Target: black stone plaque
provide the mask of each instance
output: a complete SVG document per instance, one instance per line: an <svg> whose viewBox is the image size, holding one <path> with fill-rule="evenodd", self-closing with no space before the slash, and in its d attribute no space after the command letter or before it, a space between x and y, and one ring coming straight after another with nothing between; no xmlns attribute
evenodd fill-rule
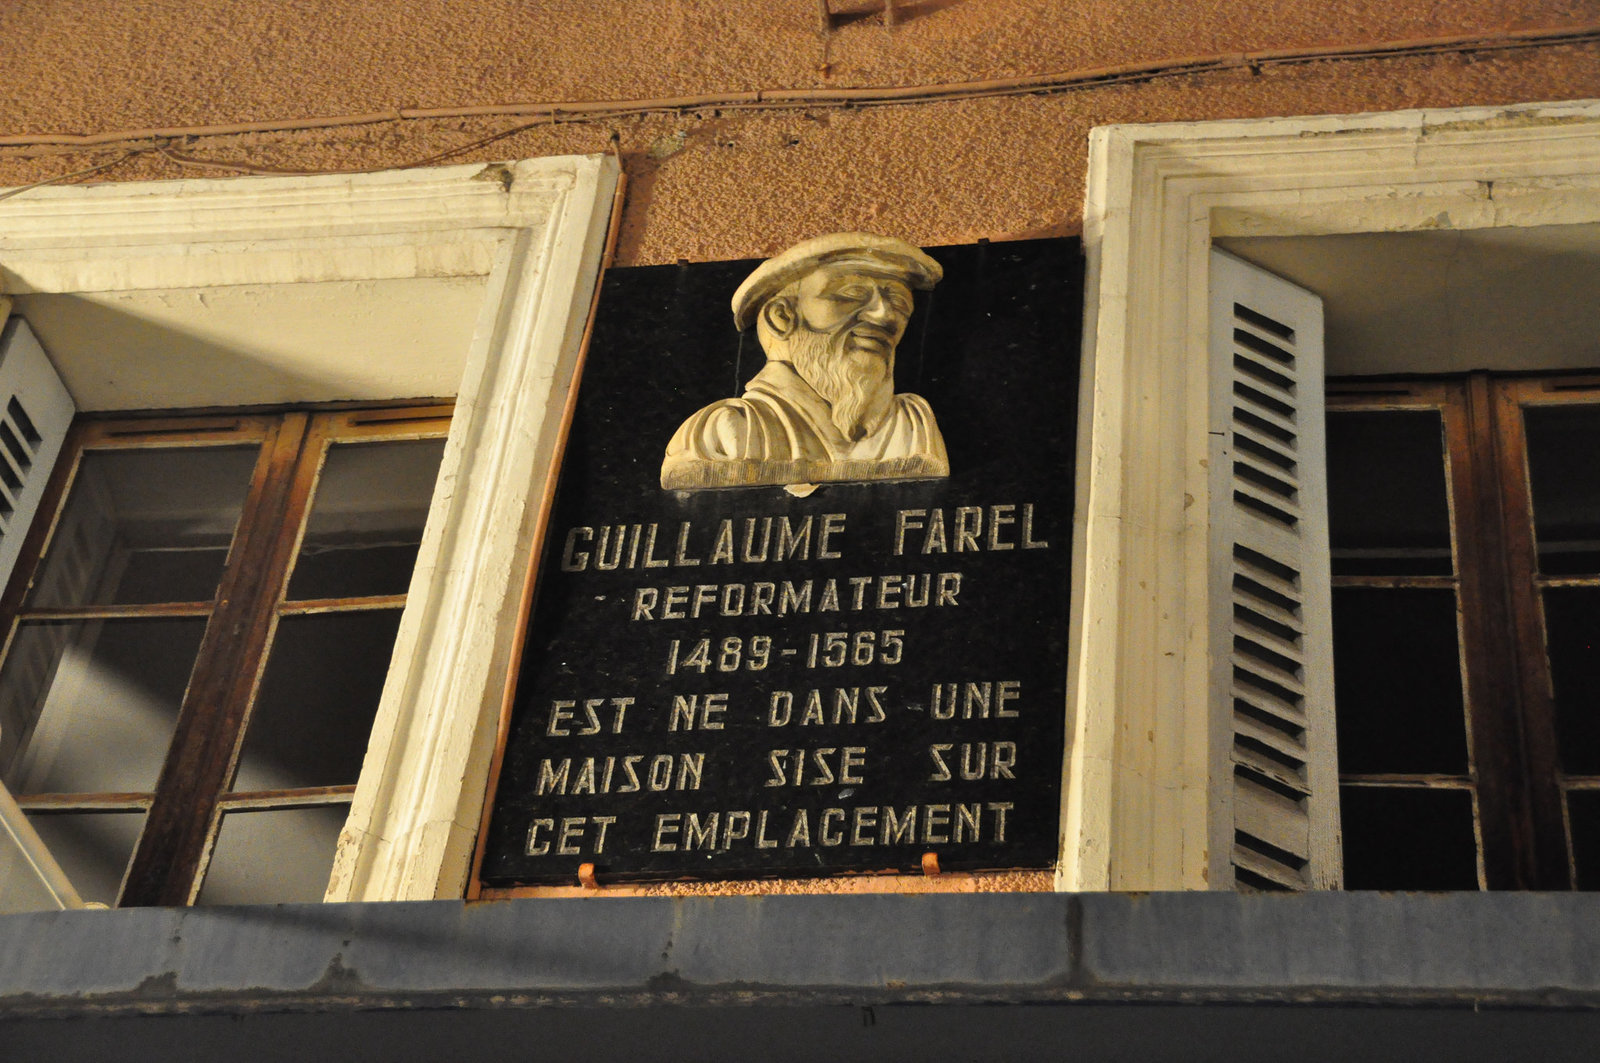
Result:
<svg viewBox="0 0 1600 1063"><path fill-rule="evenodd" d="M928 399L946 439L949 479L823 485L806 498L772 487L666 492L658 484L664 447L685 418L711 401L738 394L765 359L753 333L733 329L728 299L756 261L619 269L608 272L541 566L480 873L485 886L574 882L582 862L610 881L916 871L931 850L943 869L1047 868L1057 856L1076 410L1083 276L1077 240L1047 240L928 249L947 271L935 291L921 294L896 359L896 388Z"/></svg>

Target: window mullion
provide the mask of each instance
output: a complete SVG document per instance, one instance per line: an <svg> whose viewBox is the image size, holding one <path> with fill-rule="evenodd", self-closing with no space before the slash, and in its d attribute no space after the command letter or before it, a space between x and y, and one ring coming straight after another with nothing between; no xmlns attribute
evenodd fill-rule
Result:
<svg viewBox="0 0 1600 1063"><path fill-rule="evenodd" d="M217 801L210 855L200 870L194 903L205 905L269 900L286 894L261 889L260 882L293 883L294 896L303 899L323 895L339 829L354 798L361 753L368 744L415 560L404 556L422 538L421 508L435 491L437 462L449 424L437 408L331 412L316 417L300 463L306 507L291 517L290 554L280 592L270 603L277 625L260 663L258 684L235 754L235 767Z"/></svg>
<svg viewBox="0 0 1600 1063"><path fill-rule="evenodd" d="M287 414L264 443L212 616L181 708L174 737L123 892L123 905L186 905L196 893L214 832L218 797L230 780L252 699L276 620L273 607L283 586L314 479L319 448L308 414Z"/></svg>
<svg viewBox="0 0 1600 1063"><path fill-rule="evenodd" d="M1495 441L1504 537L1505 596L1514 625L1512 645L1524 761L1521 774L1531 826L1532 859L1536 870L1535 889L1573 889L1573 867L1567 850L1554 706L1540 587L1522 406L1524 399L1537 392L1536 381L1504 380L1494 382Z"/></svg>
<svg viewBox="0 0 1600 1063"><path fill-rule="evenodd" d="M1541 879L1531 842L1532 820L1523 778L1524 762L1523 739L1517 708L1516 654L1505 635L1512 630L1512 608L1506 592L1505 528L1494 402L1487 374L1473 374L1455 390L1456 401L1446 408L1446 429L1460 581L1460 628L1473 773L1476 781L1478 823L1484 887L1491 889L1536 889Z"/></svg>

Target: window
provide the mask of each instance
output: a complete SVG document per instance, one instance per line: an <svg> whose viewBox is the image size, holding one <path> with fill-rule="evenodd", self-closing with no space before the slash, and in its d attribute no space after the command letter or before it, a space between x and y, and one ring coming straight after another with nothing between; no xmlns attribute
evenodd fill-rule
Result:
<svg viewBox="0 0 1600 1063"><path fill-rule="evenodd" d="M1100 128L1092 132L1084 227L1087 266L1084 441L1075 520L1073 672L1069 687L1069 756L1058 885L1077 890L1229 889L1257 884L1254 857L1272 862L1272 884L1282 888L1337 888L1342 879L1331 638L1312 630L1320 611L1301 599L1281 603L1305 623L1277 634L1303 651L1299 662L1279 654L1313 681L1302 690L1277 684L1306 710L1251 734L1233 695L1235 543L1229 539L1236 463L1254 463L1234 446L1232 365L1212 347L1215 306L1208 298L1214 244L1250 238L1326 238L1429 230L1455 232L1591 226L1600 220L1600 102L1576 101L1511 107ZM1298 426L1321 425L1320 368L1310 351L1300 351ZM1278 557L1277 573L1301 584L1328 554L1306 533L1293 565ZM1326 515L1311 476L1291 486L1302 531ZM1292 458L1300 474L1323 464L1315 447ZM1282 785L1240 788L1241 770ZM1582 811L1588 789L1571 791L1567 808ZM1260 842L1241 860L1240 831ZM1435 372L1479 368L1471 362L1440 365ZM1273 749L1269 755L1240 741L1243 735Z"/></svg>
<svg viewBox="0 0 1600 1063"><path fill-rule="evenodd" d="M1596 888L1600 738L1592 710L1600 687L1600 476L1593 459L1600 451L1600 380L1592 376L1500 377L1480 373L1442 380L1329 383L1328 399L1329 502L1344 871L1347 889Z"/></svg>
<svg viewBox="0 0 1600 1063"><path fill-rule="evenodd" d="M448 406L81 420L71 432L0 612L8 638L0 672L0 774L85 899L129 905L320 900L371 730L449 427Z"/></svg>
<svg viewBox="0 0 1600 1063"><path fill-rule="evenodd" d="M541 509L619 186L618 164L610 155L537 159L352 175L159 182L38 188L0 200L0 285L34 327L84 408L203 408L455 395L456 401L435 497L369 747L325 895L334 900L420 899L461 895L470 859L508 660L516 637L522 580Z"/></svg>

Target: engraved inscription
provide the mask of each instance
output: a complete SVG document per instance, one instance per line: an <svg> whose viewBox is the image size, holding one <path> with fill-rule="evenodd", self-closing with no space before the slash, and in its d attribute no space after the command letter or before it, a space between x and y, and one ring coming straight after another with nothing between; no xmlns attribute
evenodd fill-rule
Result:
<svg viewBox="0 0 1600 1063"><path fill-rule="evenodd" d="M624 845L664 854L916 847L970 847L1002 845L1018 801L1005 799L1027 770L1050 771L1048 756L1027 762L1019 736L1029 699L1024 679L979 676L923 679L941 660L919 646L919 631L901 626L814 627L819 614L890 616L969 608L971 580L967 572L926 570L727 582L634 584L614 603L616 622L646 633L660 630L656 670L641 677L666 687L547 701L542 732L554 751L537 759L531 796L550 802L592 798L622 801L572 814L568 806L531 818L523 851L527 857L609 856ZM798 518L780 515L677 524L669 553L657 555L660 522L603 522L571 526L564 537L560 568L578 578L628 578L628 573L648 568L777 565L793 559L848 564L855 554L882 559L983 552L1020 557L1052 546L1031 502L898 510L875 542L840 512ZM711 788L721 797L741 796L722 783L742 779L742 796L818 793L822 804L710 808L680 800ZM870 801L877 787L909 781L945 798L908 802ZM557 747L586 740L609 742L627 735L637 748L567 756ZM760 730L773 739L759 747L724 742ZM667 795L668 807L640 811L653 795ZM698 739L698 749L675 748L680 738ZM908 666L916 673L909 684L896 680ZM730 684L718 690L696 685L701 680ZM911 743L897 728L922 736Z"/></svg>

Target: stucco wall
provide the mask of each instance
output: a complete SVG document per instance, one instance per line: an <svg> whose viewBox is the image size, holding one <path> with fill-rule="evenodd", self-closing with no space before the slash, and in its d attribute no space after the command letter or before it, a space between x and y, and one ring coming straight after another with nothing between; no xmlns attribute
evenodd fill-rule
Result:
<svg viewBox="0 0 1600 1063"><path fill-rule="evenodd" d="M670 4L417 0L376 4L290 0L244 5L221 0L12 0L0 7L0 185L19 185L105 165L73 180L141 180L236 173L402 167L436 160L467 161L608 150L614 139L632 183L618 259L624 265L761 255L815 232L853 227L893 232L924 245L1071 232L1081 213L1087 129L1098 124L1491 104L1600 96L1600 5L1593 0L1353 0L1315 5L1289 0L1092 0L899 0L900 23L887 28L868 0L831 0L836 25L824 32L817 0L685 0ZM397 108L459 110L528 102L577 102L961 83L1051 74L1066 76L1132 65L1134 81L1048 93L872 106L741 104L580 120L497 114L402 118ZM1460 46L1434 54L1263 63L1171 77L1159 71L1181 59L1471 37L1480 39L1568 30L1568 39L1511 49ZM365 115L368 122L150 140L140 131L262 122L286 124ZM92 147L47 142L52 134L135 134Z"/></svg>

